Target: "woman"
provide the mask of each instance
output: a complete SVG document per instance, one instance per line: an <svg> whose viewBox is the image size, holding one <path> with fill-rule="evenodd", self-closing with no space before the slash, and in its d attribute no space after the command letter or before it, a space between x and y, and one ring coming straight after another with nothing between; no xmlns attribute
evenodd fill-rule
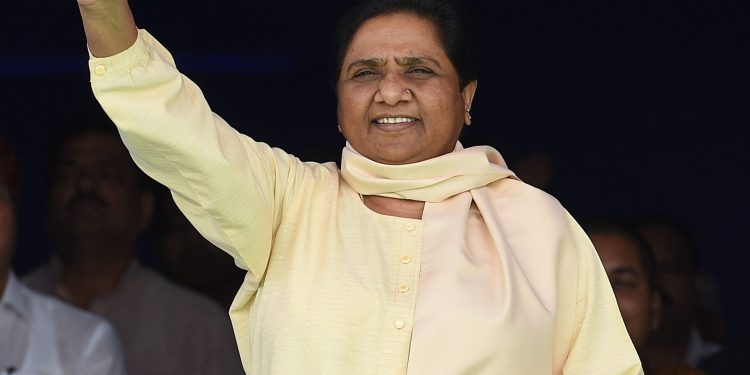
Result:
<svg viewBox="0 0 750 375"><path fill-rule="evenodd" d="M516 180L496 151L488 146L463 149L457 141L463 126L472 123L469 112L477 85L470 39L455 7L446 1L395 0L366 2L346 16L341 28L337 83L339 126L346 140L340 171L335 164L304 163L285 153L237 133L210 110L196 86L177 71L168 52L145 31L137 31L126 0L78 0L91 52L92 86L97 98L116 123L138 166L171 189L176 203L203 235L231 255L248 274L230 310L246 372L255 374L340 373L383 373L444 374L640 373L640 366L595 252L582 231L553 198Z"/></svg>

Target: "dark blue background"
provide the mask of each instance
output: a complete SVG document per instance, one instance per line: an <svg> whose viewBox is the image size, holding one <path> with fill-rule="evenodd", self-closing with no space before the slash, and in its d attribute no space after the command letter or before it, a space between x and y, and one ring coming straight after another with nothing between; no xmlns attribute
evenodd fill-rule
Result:
<svg viewBox="0 0 750 375"><path fill-rule="evenodd" d="M746 302L750 257L744 235L748 221L748 175L747 128L750 122L747 50L749 30L741 8L731 2L639 0L601 2L579 0L560 3L548 1L465 2L472 11L484 46L478 93L472 113L474 124L465 135L464 144L489 144L498 148L511 163L530 152L543 151L551 155L556 172L548 188L577 218L603 214L630 215L657 209L682 218L696 234L704 267L716 277L734 338L750 336L750 330L743 320L749 313ZM328 82L329 55L334 23L345 1L226 1L132 0L137 22L170 48L182 70L199 84L216 112L245 133L309 160L337 160L344 141L336 130L335 99ZM75 0L5 2L0 20L0 81L2 85L1 130L15 140L23 161L22 235L15 265L22 273L42 260L48 251L44 222L44 140L62 115L93 102L88 85L85 43Z"/></svg>

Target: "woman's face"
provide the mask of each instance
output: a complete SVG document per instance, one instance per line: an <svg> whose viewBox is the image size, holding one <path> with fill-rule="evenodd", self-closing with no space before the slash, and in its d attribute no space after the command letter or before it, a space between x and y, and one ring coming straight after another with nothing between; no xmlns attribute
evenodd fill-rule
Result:
<svg viewBox="0 0 750 375"><path fill-rule="evenodd" d="M471 82L462 90L459 85L457 72L441 45L433 23L405 12L373 18L364 23L355 34L344 57L338 84L338 119L343 135L357 151L369 159L386 164L405 164L421 161L451 152L454 148L463 125L470 123L466 111L470 108L477 82Z"/></svg>

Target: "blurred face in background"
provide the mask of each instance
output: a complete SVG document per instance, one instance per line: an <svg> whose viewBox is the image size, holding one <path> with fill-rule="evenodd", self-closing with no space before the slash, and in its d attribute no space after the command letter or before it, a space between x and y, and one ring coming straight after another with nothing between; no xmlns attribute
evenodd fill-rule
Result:
<svg viewBox="0 0 750 375"><path fill-rule="evenodd" d="M689 243L681 234L667 225L653 224L639 228L639 232L646 238L654 252L659 282L665 297L663 323L659 331L659 336L664 338L681 336L685 334L695 322L697 313L699 300L696 285L696 277L693 264L690 258Z"/></svg>
<svg viewBox="0 0 750 375"><path fill-rule="evenodd" d="M114 136L106 134L86 133L70 139L63 144L55 161L50 196L50 219L53 237L62 244L70 244L101 243L134 245L139 235L146 227L150 214L150 200L148 195L139 189L137 170L122 142Z"/></svg>
<svg viewBox="0 0 750 375"><path fill-rule="evenodd" d="M614 234L591 234L591 239L599 255L615 294L622 317L632 341L637 349L642 349L648 340L652 331L659 327L661 307L661 301L658 293L649 283L649 279L642 262L638 245L624 235Z"/></svg>

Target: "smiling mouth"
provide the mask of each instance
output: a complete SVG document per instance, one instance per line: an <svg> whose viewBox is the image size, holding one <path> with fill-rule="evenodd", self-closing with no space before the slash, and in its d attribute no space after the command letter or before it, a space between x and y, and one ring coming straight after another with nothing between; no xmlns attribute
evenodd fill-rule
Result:
<svg viewBox="0 0 750 375"><path fill-rule="evenodd" d="M402 117L383 117L385 118L380 118L373 121L377 124L381 125L386 124L403 124L415 122L418 120L414 118Z"/></svg>

